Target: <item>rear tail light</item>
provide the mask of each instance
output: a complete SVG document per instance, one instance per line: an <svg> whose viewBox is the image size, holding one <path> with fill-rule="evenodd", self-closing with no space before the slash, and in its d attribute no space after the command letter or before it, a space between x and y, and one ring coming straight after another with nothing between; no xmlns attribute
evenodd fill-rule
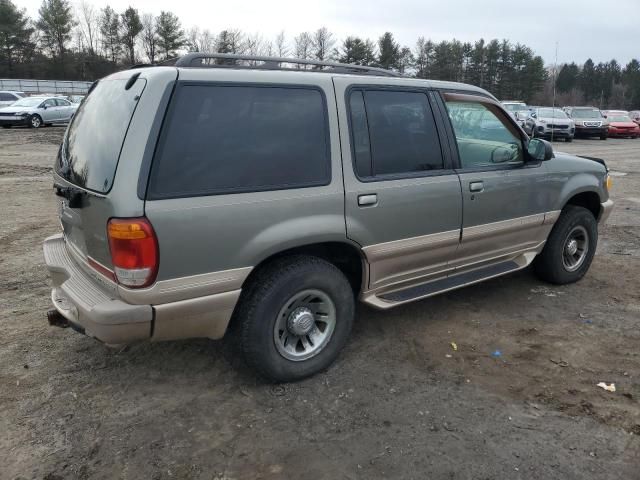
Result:
<svg viewBox="0 0 640 480"><path fill-rule="evenodd" d="M135 218L123 219L111 218L108 223L107 227L110 251L115 274L118 283L128 287L146 287L154 282L158 268L159 255L157 241L152 225L146 218Z"/></svg>

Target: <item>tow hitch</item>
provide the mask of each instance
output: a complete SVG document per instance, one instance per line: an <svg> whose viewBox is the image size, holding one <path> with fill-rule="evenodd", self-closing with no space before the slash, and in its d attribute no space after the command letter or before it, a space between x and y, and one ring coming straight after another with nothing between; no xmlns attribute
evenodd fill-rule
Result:
<svg viewBox="0 0 640 480"><path fill-rule="evenodd" d="M47 310L47 318L49 325L58 327L62 328L66 328L70 326L68 320L55 309Z"/></svg>

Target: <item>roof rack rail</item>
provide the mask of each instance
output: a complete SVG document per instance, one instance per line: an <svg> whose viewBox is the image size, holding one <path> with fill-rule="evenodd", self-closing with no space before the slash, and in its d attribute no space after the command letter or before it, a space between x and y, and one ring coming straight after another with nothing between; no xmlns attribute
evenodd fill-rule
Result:
<svg viewBox="0 0 640 480"><path fill-rule="evenodd" d="M333 73L341 73L401 77L401 74L382 68L326 61L291 58L219 53L208 53L194 52L185 55L162 63L166 65L170 62L177 67L206 68L237 68L276 70L288 70ZM308 65L316 68L310 70L306 69L283 67L282 64L297 65Z"/></svg>

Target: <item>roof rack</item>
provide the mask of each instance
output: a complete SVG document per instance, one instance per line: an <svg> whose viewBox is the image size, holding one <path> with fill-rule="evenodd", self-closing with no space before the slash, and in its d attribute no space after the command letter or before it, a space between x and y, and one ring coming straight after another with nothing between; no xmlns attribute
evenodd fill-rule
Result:
<svg viewBox="0 0 640 480"><path fill-rule="evenodd" d="M382 68L326 61L291 58L218 53L208 53L194 52L180 57L171 62L177 67L206 68L262 69L267 70L286 70L353 74L401 77L401 74ZM315 67L311 69L299 69L302 65ZM293 65L298 67L285 67L281 64ZM170 62L162 62L166 66Z"/></svg>

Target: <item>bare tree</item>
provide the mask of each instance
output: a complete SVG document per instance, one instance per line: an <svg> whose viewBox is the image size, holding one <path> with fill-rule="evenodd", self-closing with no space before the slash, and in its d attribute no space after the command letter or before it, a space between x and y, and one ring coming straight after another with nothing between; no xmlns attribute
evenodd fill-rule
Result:
<svg viewBox="0 0 640 480"><path fill-rule="evenodd" d="M247 55L257 56L261 54L264 42L260 34L256 33L251 35L247 35L244 44L244 50ZM257 62L250 62L251 64L255 64Z"/></svg>
<svg viewBox="0 0 640 480"><path fill-rule="evenodd" d="M200 43L200 31L198 26L194 26L189 29L187 34L186 45L190 52L203 52L202 47Z"/></svg>
<svg viewBox="0 0 640 480"><path fill-rule="evenodd" d="M314 58L321 61L329 59L331 50L335 42L333 35L326 27L322 27L314 32L312 39L312 52Z"/></svg>
<svg viewBox="0 0 640 480"><path fill-rule="evenodd" d="M204 29L199 36L199 41L200 47L202 52L213 52L215 49L215 36L208 29Z"/></svg>
<svg viewBox="0 0 640 480"><path fill-rule="evenodd" d="M99 42L98 33L99 32L98 17L94 6L83 0L78 4L76 16L78 20L78 27L84 39L84 43L87 47L89 54L94 55L98 49Z"/></svg>
<svg viewBox="0 0 640 480"><path fill-rule="evenodd" d="M287 45L284 31L282 31L276 36L275 43L275 52L278 57L286 57L289 53L289 49Z"/></svg>
<svg viewBox="0 0 640 480"><path fill-rule="evenodd" d="M142 26L141 41L144 52L151 64L155 63L157 52L157 41L158 39L156 33L156 19L152 14L146 13L142 15Z"/></svg>
<svg viewBox="0 0 640 480"><path fill-rule="evenodd" d="M294 49L296 58L301 59L310 59L312 55L313 40L311 35L307 32L303 32L294 38Z"/></svg>

